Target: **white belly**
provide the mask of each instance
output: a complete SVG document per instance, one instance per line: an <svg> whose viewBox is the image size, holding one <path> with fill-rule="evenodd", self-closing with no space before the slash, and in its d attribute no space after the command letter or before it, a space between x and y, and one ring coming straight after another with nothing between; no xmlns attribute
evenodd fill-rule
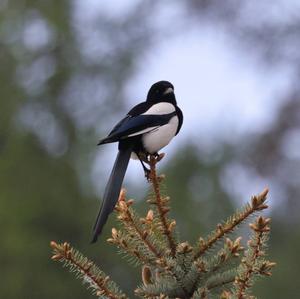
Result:
<svg viewBox="0 0 300 299"><path fill-rule="evenodd" d="M164 125L153 131L144 134L142 138L143 145L145 149L148 153L152 154L157 152L168 144L175 135L178 127L178 117L174 116L169 122L168 124Z"/></svg>

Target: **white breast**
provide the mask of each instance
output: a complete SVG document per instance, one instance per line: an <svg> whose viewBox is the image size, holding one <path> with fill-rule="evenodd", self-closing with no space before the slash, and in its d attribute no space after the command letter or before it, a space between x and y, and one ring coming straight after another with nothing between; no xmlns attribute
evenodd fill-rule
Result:
<svg viewBox="0 0 300 299"><path fill-rule="evenodd" d="M175 135L178 127L178 118L179 117L176 116L172 117L168 124L162 126L156 129L155 130L144 134L142 138L143 145L147 152L151 154L155 153L157 152L168 144ZM172 111L167 111L169 112L165 112L162 114L174 112ZM167 103L159 103L162 104L169 104ZM174 106L170 104L170 105L174 107Z"/></svg>
<svg viewBox="0 0 300 299"><path fill-rule="evenodd" d="M165 102L161 102L152 106L144 113L142 114L146 115L149 114L160 115L167 114L171 113L175 111L175 108L173 104Z"/></svg>

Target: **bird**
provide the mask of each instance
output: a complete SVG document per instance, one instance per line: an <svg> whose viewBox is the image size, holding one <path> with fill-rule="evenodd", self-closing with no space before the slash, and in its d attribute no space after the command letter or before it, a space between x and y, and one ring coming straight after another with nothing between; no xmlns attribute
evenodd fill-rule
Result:
<svg viewBox="0 0 300 299"><path fill-rule="evenodd" d="M129 162L130 158L139 159L147 177L150 171L144 164L142 157L153 155L158 156L158 151L167 145L179 132L182 126L183 120L183 114L177 103L174 91L174 86L169 81L160 81L153 84L149 90L145 101L138 104L132 108L122 120L117 123L108 136L99 141L98 145L110 143L118 142L118 153L103 195L102 203L93 228L93 235L91 243L95 243L100 235L109 215L113 210L118 200L123 181Z"/></svg>

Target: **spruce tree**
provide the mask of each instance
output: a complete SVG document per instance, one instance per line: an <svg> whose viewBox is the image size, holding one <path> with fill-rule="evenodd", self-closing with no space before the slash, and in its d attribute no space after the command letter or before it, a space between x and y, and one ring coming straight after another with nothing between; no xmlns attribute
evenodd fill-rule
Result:
<svg viewBox="0 0 300 299"><path fill-rule="evenodd" d="M147 201L149 209L145 217L141 217L134 209L134 201L126 198L126 190L122 189L115 210L119 224L119 228L112 228L112 235L107 241L118 248L128 259L130 265L141 267L141 283L134 291L136 296L142 298L207 298L238 299L255 298L251 292L252 286L257 278L271 275L271 271L275 264L266 259L266 250L270 227L270 219L260 215L249 224L250 236L246 243L242 243L242 237L232 238L233 231L252 216L268 208L266 201L268 189L251 198L250 202L216 227L207 237L199 237L198 242L192 246L186 241L181 241L176 226L176 220L169 218L170 204L170 198L162 193L161 185L164 179L164 175L157 175L156 164L162 159L163 153L157 157L151 156L146 161L150 166L150 173L149 182L152 186L152 191ZM53 252L52 260L61 262L79 277L94 294L100 298L120 299L129 297L121 291L117 284L95 264L66 242L61 244L51 241Z"/></svg>

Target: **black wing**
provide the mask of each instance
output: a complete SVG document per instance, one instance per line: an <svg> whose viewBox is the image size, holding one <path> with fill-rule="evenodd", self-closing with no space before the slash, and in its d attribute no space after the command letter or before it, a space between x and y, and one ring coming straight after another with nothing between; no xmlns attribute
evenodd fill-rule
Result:
<svg viewBox="0 0 300 299"><path fill-rule="evenodd" d="M105 143L106 142L102 142L110 136L114 135L114 133L118 131L123 124L128 121L129 118L142 114L147 111L148 107L149 109L149 105L147 102L143 102L133 107L127 114L124 118L119 121L108 135L107 137L102 140L99 141L98 145Z"/></svg>
<svg viewBox="0 0 300 299"><path fill-rule="evenodd" d="M119 122L108 136L99 142L99 144L103 144L108 143L115 142L128 137L138 135L153 130L158 127L167 124L173 116L177 115L176 111L168 114L160 115L146 115L128 116L124 118L121 122Z"/></svg>
<svg viewBox="0 0 300 299"><path fill-rule="evenodd" d="M112 135L121 128L122 125L126 123L129 119L129 118L137 116L142 114L148 110L149 108L149 104L145 102L143 102L139 104L132 108L122 120L118 122L109 134L108 136L110 136Z"/></svg>
<svg viewBox="0 0 300 299"><path fill-rule="evenodd" d="M178 122L178 127L175 135L177 135L179 132L182 126L183 122L183 114L181 110L177 105L176 107L176 113L178 117L179 123Z"/></svg>

